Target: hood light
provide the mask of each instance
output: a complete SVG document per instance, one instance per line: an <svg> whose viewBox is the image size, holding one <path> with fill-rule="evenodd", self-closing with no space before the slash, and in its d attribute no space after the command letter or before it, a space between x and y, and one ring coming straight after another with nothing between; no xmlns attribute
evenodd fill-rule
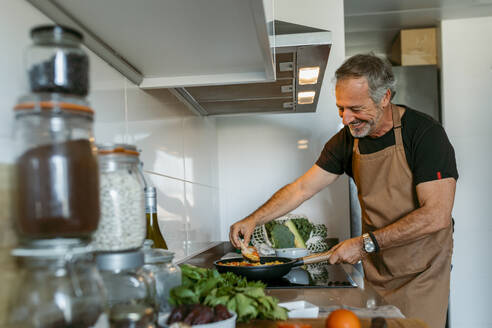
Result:
<svg viewBox="0 0 492 328"><path fill-rule="evenodd" d="M314 102L315 92L316 91L307 91L303 92L299 92L298 95L298 101L297 99L298 104L311 104Z"/></svg>
<svg viewBox="0 0 492 328"><path fill-rule="evenodd" d="M299 69L299 84L301 85L316 84L317 82L320 69L319 67L304 67Z"/></svg>

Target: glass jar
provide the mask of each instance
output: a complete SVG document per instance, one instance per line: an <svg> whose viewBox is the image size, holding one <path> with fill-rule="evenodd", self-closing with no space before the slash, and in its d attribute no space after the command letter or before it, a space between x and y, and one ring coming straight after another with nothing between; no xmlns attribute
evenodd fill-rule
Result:
<svg viewBox="0 0 492 328"><path fill-rule="evenodd" d="M58 244L57 238L73 239L75 243L82 239L88 239L97 228L99 220L98 168L93 141L93 112L84 98L88 90L88 57L80 45L83 36L78 32L69 28L51 25L36 27L31 32L33 43L26 51L26 63L30 85L30 93L21 97L14 108L15 112L14 138L17 152L15 161L18 192L16 208L16 225L22 243L33 243L43 248L48 244Z"/></svg>
<svg viewBox="0 0 492 328"><path fill-rule="evenodd" d="M181 271L179 267L172 262L174 256L173 252L164 249L152 248L153 244L152 240L145 240L143 248L145 265L144 263L143 269L153 274L156 284L156 302L160 313L165 314L171 312L171 307L169 303L170 290L174 287L181 285Z"/></svg>
<svg viewBox="0 0 492 328"><path fill-rule="evenodd" d="M123 304L119 305L115 305L112 309L111 314L111 319L110 323L112 328L155 328L155 313L153 309L149 307L139 304Z"/></svg>
<svg viewBox="0 0 492 328"><path fill-rule="evenodd" d="M97 254L96 259L97 265L100 271L107 293L107 299L111 310L116 309L121 305L132 305L139 304L150 308L155 309L155 282L152 276L146 273L142 268L144 261L144 254L140 251L132 251L128 252L102 253Z"/></svg>
<svg viewBox="0 0 492 328"><path fill-rule="evenodd" d="M96 327L100 328L109 326L107 312L107 307L102 280L91 255L86 248L73 249L59 248L51 248L47 249L15 249L12 254L18 258L21 268L20 272L21 277L14 297L11 301L8 321L9 327L31 327L35 328L64 327Z"/></svg>
<svg viewBox="0 0 492 328"><path fill-rule="evenodd" d="M16 211L16 226L23 243L50 244L57 243L56 238L88 239L97 228L99 220L99 177L97 159L93 142L93 111L83 99L51 94L31 94L21 98L15 109L14 138L17 150L16 165L16 183L18 193Z"/></svg>
<svg viewBox="0 0 492 328"><path fill-rule="evenodd" d="M26 50L26 63L28 74L30 90L36 93L58 93L75 95L84 97L88 94L89 84L88 74L89 68L89 62L88 57L84 50L80 47L83 38L82 34L70 28L61 26L51 25L46 25L33 28L31 31L31 37L34 43Z"/></svg>
<svg viewBox="0 0 492 328"><path fill-rule="evenodd" d="M98 145L100 178L100 191L101 217L99 226L93 237L92 247L98 251L120 251L137 249L141 247L146 234L146 222L144 200L144 183L139 170L139 154L135 146L123 144L114 144L110 145Z"/></svg>

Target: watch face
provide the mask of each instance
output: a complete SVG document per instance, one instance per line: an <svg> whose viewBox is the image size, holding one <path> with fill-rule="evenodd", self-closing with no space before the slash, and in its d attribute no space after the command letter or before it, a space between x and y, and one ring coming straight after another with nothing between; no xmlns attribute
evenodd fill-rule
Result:
<svg viewBox="0 0 492 328"><path fill-rule="evenodd" d="M375 248L375 247L371 242L369 243L365 243L365 247L364 247L366 251L367 252L369 253L374 252Z"/></svg>
<svg viewBox="0 0 492 328"><path fill-rule="evenodd" d="M366 252L370 253L375 251L375 246L371 239L370 238L368 234L364 234L363 238L364 242L364 248Z"/></svg>

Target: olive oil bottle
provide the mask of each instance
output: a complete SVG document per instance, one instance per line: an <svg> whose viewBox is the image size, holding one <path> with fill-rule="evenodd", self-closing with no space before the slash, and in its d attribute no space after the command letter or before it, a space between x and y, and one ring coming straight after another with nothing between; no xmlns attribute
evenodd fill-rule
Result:
<svg viewBox="0 0 492 328"><path fill-rule="evenodd" d="M146 208L147 230L146 234L146 238L153 241L152 247L155 248L168 249L167 245L163 237L158 224L157 214L156 197L156 187L146 187L145 190Z"/></svg>

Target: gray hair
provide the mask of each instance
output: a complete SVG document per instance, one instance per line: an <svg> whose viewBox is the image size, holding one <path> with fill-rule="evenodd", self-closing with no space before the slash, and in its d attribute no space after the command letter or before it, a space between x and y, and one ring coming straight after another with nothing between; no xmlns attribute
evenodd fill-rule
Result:
<svg viewBox="0 0 492 328"><path fill-rule="evenodd" d="M349 58L339 67L335 73L335 77L337 82L345 79L365 77L368 83L369 95L373 101L377 104L381 101L387 90L390 89L391 93L391 98L392 100L396 92L396 80L393 73L391 64L387 60L378 57L372 53L367 54L361 54L355 55Z"/></svg>

